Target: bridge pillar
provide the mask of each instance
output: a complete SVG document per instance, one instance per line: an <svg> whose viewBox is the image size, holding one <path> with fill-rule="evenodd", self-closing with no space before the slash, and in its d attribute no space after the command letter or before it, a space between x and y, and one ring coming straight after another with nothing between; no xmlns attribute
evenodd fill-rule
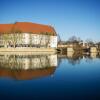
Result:
<svg viewBox="0 0 100 100"><path fill-rule="evenodd" d="M97 53L97 48L95 47L90 47L90 52L93 53Z"/></svg>

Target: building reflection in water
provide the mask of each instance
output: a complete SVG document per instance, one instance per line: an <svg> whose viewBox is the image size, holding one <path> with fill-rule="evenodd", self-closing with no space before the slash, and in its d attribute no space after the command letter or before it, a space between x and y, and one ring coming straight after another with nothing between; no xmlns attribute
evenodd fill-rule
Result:
<svg viewBox="0 0 100 100"><path fill-rule="evenodd" d="M9 77L20 80L30 79L37 78L44 76L46 76L54 74L55 71L57 66L57 54L51 55L9 55L5 54L7 55L0 55L0 77Z"/></svg>

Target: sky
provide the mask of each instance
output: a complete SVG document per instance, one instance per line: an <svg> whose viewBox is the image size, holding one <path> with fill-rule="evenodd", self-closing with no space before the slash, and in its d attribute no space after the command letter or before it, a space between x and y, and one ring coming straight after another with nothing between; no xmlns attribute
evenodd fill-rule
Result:
<svg viewBox="0 0 100 100"><path fill-rule="evenodd" d="M100 0L0 0L0 24L6 23L25 22L30 22L42 24L50 25L54 27L58 35L59 34L61 38L61 39L65 41L69 39L72 36L76 36L81 38L82 40L91 39L94 41L100 41Z"/></svg>

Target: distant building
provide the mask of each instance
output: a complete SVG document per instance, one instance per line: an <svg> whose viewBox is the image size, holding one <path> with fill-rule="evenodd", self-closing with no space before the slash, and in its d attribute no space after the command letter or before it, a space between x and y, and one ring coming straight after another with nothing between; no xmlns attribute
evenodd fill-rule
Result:
<svg viewBox="0 0 100 100"><path fill-rule="evenodd" d="M0 47L15 47L13 48L18 47L35 47L42 48L40 47L46 48L50 47L51 48L57 48L57 35L53 27L46 25L39 24L28 22L17 22L13 24L0 24Z"/></svg>

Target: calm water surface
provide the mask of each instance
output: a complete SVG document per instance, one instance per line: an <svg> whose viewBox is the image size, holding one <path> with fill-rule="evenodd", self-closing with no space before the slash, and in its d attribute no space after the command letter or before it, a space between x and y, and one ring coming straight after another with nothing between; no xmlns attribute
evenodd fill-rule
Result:
<svg viewBox="0 0 100 100"><path fill-rule="evenodd" d="M7 99L13 99L13 100L17 99L17 100L21 99L26 100L24 99L33 100L54 100L58 99L63 100L100 100L100 55L94 54L82 55L74 54L68 53L70 54L62 54L42 55L36 55L32 54L30 55L24 54L26 55L18 54L11 55L9 54L0 54L0 100Z"/></svg>

